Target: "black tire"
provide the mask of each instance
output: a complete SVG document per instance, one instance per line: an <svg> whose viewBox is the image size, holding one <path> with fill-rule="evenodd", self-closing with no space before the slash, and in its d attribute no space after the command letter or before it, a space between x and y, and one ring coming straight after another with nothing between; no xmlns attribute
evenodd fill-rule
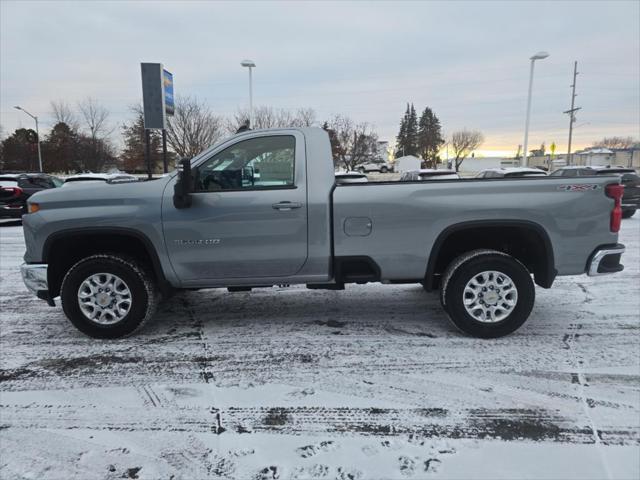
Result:
<svg viewBox="0 0 640 480"><path fill-rule="evenodd" d="M356 170L360 173L364 174L366 172L365 168L361 167L360 167Z"/></svg>
<svg viewBox="0 0 640 480"><path fill-rule="evenodd" d="M386 173L388 172L388 168L386 166L383 166L382 168L381 166L380 173Z"/></svg>
<svg viewBox="0 0 640 480"><path fill-rule="evenodd" d="M515 258L501 252L492 250L476 250L463 255L452 262L443 276L441 288L441 302L450 319L456 327L465 333L480 338L495 338L504 336L513 332L523 325L530 315L535 299L535 288L530 274L524 265ZM465 288L470 281L481 279L479 275L485 272L497 272L508 277L515 288L517 295L514 305L510 308L499 300L485 304L481 299L482 306L477 305L476 316L470 314L464 304ZM481 321L478 317L482 316L486 305L497 306L498 315L507 315L503 318L493 322ZM498 278L494 283L500 299L500 293L497 287L504 285L496 275L489 274L488 278ZM512 300L514 294L508 294ZM478 298L482 293L479 289Z"/></svg>
<svg viewBox="0 0 640 480"><path fill-rule="evenodd" d="M61 297L63 309L66 316L77 329L89 336L95 338L109 339L120 338L131 334L142 327L155 313L159 297L153 278L145 268L130 257L112 254L98 254L82 259L71 267L63 279L61 287ZM87 278L99 273L115 275L123 281L130 292L129 310L123 317L109 324L102 324L90 319L83 313L78 296L80 287Z"/></svg>
<svg viewBox="0 0 640 480"><path fill-rule="evenodd" d="M627 219L627 218L631 218L636 212L636 209L626 209L622 211L622 218Z"/></svg>

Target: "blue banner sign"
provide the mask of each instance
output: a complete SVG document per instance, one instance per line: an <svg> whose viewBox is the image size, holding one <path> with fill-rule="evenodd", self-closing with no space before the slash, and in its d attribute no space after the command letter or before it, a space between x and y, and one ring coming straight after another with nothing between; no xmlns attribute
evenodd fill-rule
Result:
<svg viewBox="0 0 640 480"><path fill-rule="evenodd" d="M165 111L166 115L174 115L175 108L174 101L173 76L169 71L163 69L163 81L164 97Z"/></svg>

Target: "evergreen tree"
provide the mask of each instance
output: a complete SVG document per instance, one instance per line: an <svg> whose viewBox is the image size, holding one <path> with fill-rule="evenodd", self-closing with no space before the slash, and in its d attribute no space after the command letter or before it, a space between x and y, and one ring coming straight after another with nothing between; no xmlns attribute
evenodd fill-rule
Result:
<svg viewBox="0 0 640 480"><path fill-rule="evenodd" d="M418 123L414 105L407 103L406 110L400 124L400 129L396 141L396 157L411 155L417 155L418 151Z"/></svg>
<svg viewBox="0 0 640 480"><path fill-rule="evenodd" d="M35 130L20 128L2 142L3 162L2 169L9 171L38 171L39 166L37 152L36 134Z"/></svg>
<svg viewBox="0 0 640 480"><path fill-rule="evenodd" d="M136 118L130 123L122 126L122 130L124 145L120 158L123 169L129 172L146 172L147 168L145 156L145 134L143 114L141 110L135 108ZM151 144L150 150L152 170L157 173L162 172L162 159L161 138L157 131L151 130L150 140Z"/></svg>
<svg viewBox="0 0 640 480"><path fill-rule="evenodd" d="M414 155L414 156L418 154L418 121L415 109L413 104L411 103L406 127L406 140L405 155Z"/></svg>
<svg viewBox="0 0 640 480"><path fill-rule="evenodd" d="M406 148L407 142L407 125L410 112L409 105L408 103L407 108L403 117L401 120L400 125L399 132L396 139L396 157L404 156Z"/></svg>
<svg viewBox="0 0 640 480"><path fill-rule="evenodd" d="M78 155L79 139L77 134L65 122L60 122L55 125L42 145L43 157L46 161L46 170L51 172L66 173L75 172L80 169L78 162Z"/></svg>
<svg viewBox="0 0 640 480"><path fill-rule="evenodd" d="M420 118L418 129L418 147L420 155L425 162L427 167L431 168L435 167L437 162L438 152L444 143L442 135L440 121L430 108L426 106Z"/></svg>

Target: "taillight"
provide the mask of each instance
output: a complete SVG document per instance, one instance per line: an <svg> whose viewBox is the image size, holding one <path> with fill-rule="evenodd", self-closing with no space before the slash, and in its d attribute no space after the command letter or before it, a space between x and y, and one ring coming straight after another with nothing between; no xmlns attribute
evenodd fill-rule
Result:
<svg viewBox="0 0 640 480"><path fill-rule="evenodd" d="M621 200L623 195L624 189L623 185L617 184L608 184L605 188L605 192L607 196L614 199L614 207L611 212L610 219L610 231L614 233L619 232L621 224L622 215Z"/></svg>
<svg viewBox="0 0 640 480"><path fill-rule="evenodd" d="M2 187L2 190L6 192L11 193L14 197L18 197L22 195L23 191L20 187Z"/></svg>

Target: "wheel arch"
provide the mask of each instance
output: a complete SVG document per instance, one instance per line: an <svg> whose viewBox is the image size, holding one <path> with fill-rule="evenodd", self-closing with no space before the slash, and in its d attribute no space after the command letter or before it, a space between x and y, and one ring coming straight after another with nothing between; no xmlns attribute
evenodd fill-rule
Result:
<svg viewBox="0 0 640 480"><path fill-rule="evenodd" d="M505 220L501 221L485 220L461 222L448 227L441 232L436 239L430 253L424 280L425 290L433 290L438 288L440 277L450 262L458 256L472 250L488 248L496 250L513 256L524 264L530 272L534 274L535 283L544 288L550 288L557 274L552 243L545 229L540 225L534 222L522 220Z"/></svg>
<svg viewBox="0 0 640 480"><path fill-rule="evenodd" d="M144 233L134 229L118 227L98 227L94 228L68 229L53 233L47 238L43 246L43 262L48 264L48 282L50 299L59 295L62 280L66 272L75 262L87 256L98 253L119 253L131 255L141 262L147 265L161 291L168 291L171 287L164 274L158 254L151 241Z"/></svg>

